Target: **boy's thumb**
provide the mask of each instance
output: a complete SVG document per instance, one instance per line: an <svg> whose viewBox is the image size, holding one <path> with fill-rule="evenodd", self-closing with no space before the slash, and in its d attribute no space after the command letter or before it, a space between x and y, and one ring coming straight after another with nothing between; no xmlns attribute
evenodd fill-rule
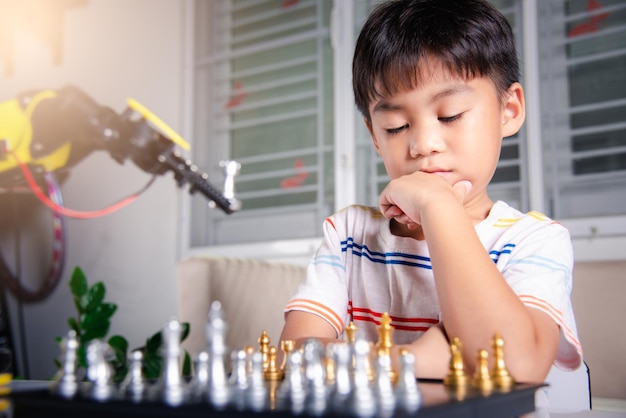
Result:
<svg viewBox="0 0 626 418"><path fill-rule="evenodd" d="M472 187L472 183L470 181L466 180L461 180L453 185L453 189L455 192L460 198L463 201L466 195L468 194Z"/></svg>

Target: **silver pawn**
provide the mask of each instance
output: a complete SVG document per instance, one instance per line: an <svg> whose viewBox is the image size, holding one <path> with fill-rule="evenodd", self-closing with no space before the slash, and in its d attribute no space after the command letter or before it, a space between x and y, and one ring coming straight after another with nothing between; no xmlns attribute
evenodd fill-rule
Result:
<svg viewBox="0 0 626 418"><path fill-rule="evenodd" d="M352 379L350 370L352 357L352 346L347 343L341 343L333 345L333 355L335 366L335 380L330 395L330 408L335 412L341 414L347 411L346 403L352 390Z"/></svg>
<svg viewBox="0 0 626 418"><path fill-rule="evenodd" d="M348 402L350 410L359 418L366 418L373 417L376 413L376 405L373 391L370 385L367 368L368 360L370 352L370 343L363 338L357 337L353 347L354 353L354 368L352 386L353 388Z"/></svg>
<svg viewBox="0 0 626 418"><path fill-rule="evenodd" d="M320 416L325 412L327 404L326 394L326 386L325 381L326 377L325 368L322 360L323 358L324 348L320 341L313 337L305 342L303 347L305 364L305 371L307 391L305 404L307 413L314 416Z"/></svg>
<svg viewBox="0 0 626 418"><path fill-rule="evenodd" d="M377 404L377 416L384 418L388 418L393 416L396 402L393 384L390 375L389 370L391 363L391 358L387 355L382 355L378 354L376 363L377 369L375 389Z"/></svg>
<svg viewBox="0 0 626 418"><path fill-rule="evenodd" d="M421 394L419 391L417 380L415 376L415 357L412 353L402 350L400 357L400 371L398 375L398 380L396 384L395 392L397 405L397 411L400 413L412 415L421 407Z"/></svg>
<svg viewBox="0 0 626 418"><path fill-rule="evenodd" d="M75 330L70 330L65 338L63 338L61 343L62 359L62 367L58 372L51 386L52 393L59 395L64 398L71 399L77 394L80 380L77 376L77 351L79 347L79 342Z"/></svg>
<svg viewBox="0 0 626 418"><path fill-rule="evenodd" d="M191 382L192 394L194 402L201 403L205 401L208 395L210 374L209 353L204 350L198 353L195 363L195 368L193 377Z"/></svg>
<svg viewBox="0 0 626 418"><path fill-rule="evenodd" d="M147 382L143 374L143 352L136 350L131 353L130 357L128 374L122 385L122 393L125 398L130 400L134 403L139 403L145 400L148 390Z"/></svg>
<svg viewBox="0 0 626 418"><path fill-rule="evenodd" d="M247 353L243 350L235 350L231 352L231 358L232 370L228 382L230 394L230 399L229 403L236 409L241 411L245 409L245 394L248 387L248 376Z"/></svg>
<svg viewBox="0 0 626 418"><path fill-rule="evenodd" d="M256 352L251 355L252 369L248 387L245 394L246 408L255 412L260 412L265 410L268 402L268 390L265 384L263 373L263 357L260 352Z"/></svg>
<svg viewBox="0 0 626 418"><path fill-rule="evenodd" d="M287 355L285 366L285 377L277 392L277 410L290 412L294 415L299 415L303 413L305 409L306 389L306 378L303 369L303 353L299 350L294 350Z"/></svg>

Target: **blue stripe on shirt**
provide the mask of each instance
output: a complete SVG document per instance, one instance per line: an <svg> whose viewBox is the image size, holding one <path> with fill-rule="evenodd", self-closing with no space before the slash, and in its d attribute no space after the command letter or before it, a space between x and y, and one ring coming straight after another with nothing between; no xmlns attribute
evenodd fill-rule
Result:
<svg viewBox="0 0 626 418"><path fill-rule="evenodd" d="M342 252L347 252L349 248L354 256L364 257L373 263L406 265L428 269L432 269L432 265L424 263L430 263L430 258L413 254L410 254L398 252L379 252L370 250L366 245L361 245L354 243L353 238L349 237L346 241L341 241ZM423 262L416 262L412 260L419 260Z"/></svg>

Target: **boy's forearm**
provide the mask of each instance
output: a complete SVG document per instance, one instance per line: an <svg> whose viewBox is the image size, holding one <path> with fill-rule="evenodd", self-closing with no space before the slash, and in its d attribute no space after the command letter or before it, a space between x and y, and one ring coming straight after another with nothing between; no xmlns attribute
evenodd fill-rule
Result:
<svg viewBox="0 0 626 418"><path fill-rule="evenodd" d="M501 334L505 342L506 360L513 375L519 380L540 381L544 379L556 353L552 348L554 338L544 336L547 326L537 326L536 319L523 304L507 283L485 250L475 231L472 221L468 218L462 205L448 203L434 206L422 212L422 224L429 248L441 310L449 338L458 337L462 340L464 357L469 370L473 370L476 363L478 350L484 348L490 350L490 340L496 331Z"/></svg>

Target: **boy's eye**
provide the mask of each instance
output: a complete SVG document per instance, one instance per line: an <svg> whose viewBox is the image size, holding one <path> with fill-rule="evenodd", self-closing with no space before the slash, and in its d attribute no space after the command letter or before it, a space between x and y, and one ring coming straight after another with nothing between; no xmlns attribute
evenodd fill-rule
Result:
<svg viewBox="0 0 626 418"><path fill-rule="evenodd" d="M406 129L408 126L409 125L405 125L395 128L386 129L387 134L394 135L399 133Z"/></svg>
<svg viewBox="0 0 626 418"><path fill-rule="evenodd" d="M438 119L440 122L447 123L453 122L459 119L462 115L462 113L456 115L445 117L439 117Z"/></svg>

